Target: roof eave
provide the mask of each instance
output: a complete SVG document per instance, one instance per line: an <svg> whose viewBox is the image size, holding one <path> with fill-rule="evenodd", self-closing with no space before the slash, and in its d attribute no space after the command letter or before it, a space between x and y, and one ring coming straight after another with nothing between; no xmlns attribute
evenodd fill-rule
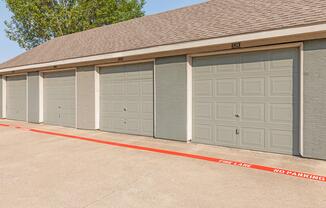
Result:
<svg viewBox="0 0 326 208"><path fill-rule="evenodd" d="M210 39L179 43L152 47L112 53L69 59L44 63L13 67L0 69L1 74L15 71L16 72L33 69L34 70L45 68L55 68L64 65L69 65L87 62L93 62L121 58L133 56L138 56L150 54L180 50L184 50L209 46L218 45L229 44L237 42L243 42L283 37L317 33L320 32L326 32L326 24L319 24L317 25L313 25L281 29L266 31L244 34L216 38Z"/></svg>

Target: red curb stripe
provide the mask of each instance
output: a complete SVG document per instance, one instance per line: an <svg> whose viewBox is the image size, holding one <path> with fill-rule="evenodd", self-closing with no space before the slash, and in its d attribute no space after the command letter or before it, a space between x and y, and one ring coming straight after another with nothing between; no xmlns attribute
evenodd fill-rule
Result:
<svg viewBox="0 0 326 208"><path fill-rule="evenodd" d="M313 174L306 173L276 168L265 166L253 164L245 163L241 162L210 157L192 154L160 149L133 145L121 143L116 142L106 141L90 138L83 137L64 134L45 131L34 129L30 129L30 131L38 133L63 137L87 141L115 146L123 147L127 148L158 153L177 156L207 161L212 162L225 164L242 167L252 169L287 175L300 178L326 182L326 177Z"/></svg>
<svg viewBox="0 0 326 208"><path fill-rule="evenodd" d="M4 124L0 124L0 126L5 127L10 127L10 125Z"/></svg>
<svg viewBox="0 0 326 208"><path fill-rule="evenodd" d="M200 160L229 165L252 169L280 174L299 178L304 179L313 180L322 182L326 182L326 176L322 176L313 174L277 168L265 166L254 164L245 163L236 161L220 159L220 158L209 157L205 156L186 153L179 152L175 151L160 149L128 144L101 140L97 139L71 135L46 131L35 129L25 129L33 132L43 134L50 135L67 138L75 139L108 145L121 147L138 150L158 153L162 154L171 155L187 158L190 158ZM9 127L11 125L0 124L0 126Z"/></svg>

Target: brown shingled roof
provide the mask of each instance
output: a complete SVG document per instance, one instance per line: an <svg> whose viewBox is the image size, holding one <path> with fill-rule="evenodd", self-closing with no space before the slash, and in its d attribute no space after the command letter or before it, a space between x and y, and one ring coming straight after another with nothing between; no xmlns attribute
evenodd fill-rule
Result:
<svg viewBox="0 0 326 208"><path fill-rule="evenodd" d="M130 50L170 44L228 36L247 33L270 30L321 23L326 22L326 0L212 0L207 2L163 13L143 17L123 22L57 38L50 41L18 56L0 65L0 69L33 64L44 63L61 60Z"/></svg>

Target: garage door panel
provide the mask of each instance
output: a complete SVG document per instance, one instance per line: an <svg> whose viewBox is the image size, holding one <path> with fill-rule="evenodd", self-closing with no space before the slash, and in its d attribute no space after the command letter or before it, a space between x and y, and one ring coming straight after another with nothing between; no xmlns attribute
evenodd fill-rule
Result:
<svg viewBox="0 0 326 208"><path fill-rule="evenodd" d="M223 145L236 146L238 142L237 136L236 135L236 131L237 127L235 126L216 126L215 129L216 134L215 137L216 144Z"/></svg>
<svg viewBox="0 0 326 208"><path fill-rule="evenodd" d="M259 77L257 78L245 78L241 79L241 96L249 97L254 96L265 96L265 78L263 77Z"/></svg>
<svg viewBox="0 0 326 208"><path fill-rule="evenodd" d="M215 83L215 96L237 96L238 94L238 80L236 79L223 79L219 80L216 80Z"/></svg>
<svg viewBox="0 0 326 208"><path fill-rule="evenodd" d="M47 123L55 125L60 125L59 119L60 119L59 113L60 114L59 110L52 110L52 111L47 113L44 118L44 119L46 122ZM43 109L46 111L47 111L47 109Z"/></svg>
<svg viewBox="0 0 326 208"><path fill-rule="evenodd" d="M219 58L211 62L216 63L211 67L214 69L214 73L217 74L231 73L235 73L239 71L240 65L239 67L240 57L241 56L235 57L231 55L226 55L224 56Z"/></svg>
<svg viewBox="0 0 326 208"><path fill-rule="evenodd" d="M107 118L104 120L105 122L106 123L102 125L104 125L103 128L105 128L112 132L118 132L118 133L122 131L123 129L124 131L125 125L125 120L119 117L112 117L114 116Z"/></svg>
<svg viewBox="0 0 326 208"><path fill-rule="evenodd" d="M145 78L142 77L142 73L139 71L128 71L128 73L125 73L125 77L129 82L132 81L137 80L135 81L140 81L140 80L146 78L144 77Z"/></svg>
<svg viewBox="0 0 326 208"><path fill-rule="evenodd" d="M213 128L209 125L207 125L195 124L193 127L195 131L194 132L194 137L195 137L197 142L208 144L211 144L213 141Z"/></svg>
<svg viewBox="0 0 326 208"><path fill-rule="evenodd" d="M285 49L281 50L277 50L272 52L271 53L270 70L279 72L280 71L287 71L293 73L298 73L299 69L297 66L298 62L298 58L297 54L293 52L293 49Z"/></svg>
<svg viewBox="0 0 326 208"><path fill-rule="evenodd" d="M263 103L241 103L240 105L241 111L240 112L241 117L240 117L242 122L264 122L265 120L265 104Z"/></svg>
<svg viewBox="0 0 326 208"><path fill-rule="evenodd" d="M218 120L227 120L236 121L237 119L235 115L238 113L237 107L238 109L237 104L233 103L217 103L215 104L216 114L215 119ZM211 114L211 112L206 112L209 113Z"/></svg>
<svg viewBox="0 0 326 208"><path fill-rule="evenodd" d="M108 67L100 69L100 124L100 128L103 130L122 133L135 134L150 136L153 136L153 63L146 63L144 64L136 64L112 67ZM115 126L114 122L118 122L120 125ZM112 84L113 86L120 89L112 89ZM111 105L113 101L115 105Z"/></svg>
<svg viewBox="0 0 326 208"><path fill-rule="evenodd" d="M263 72L267 71L266 62L267 59L268 61L268 54L263 52L250 52L252 53L242 54L241 72Z"/></svg>
<svg viewBox="0 0 326 208"><path fill-rule="evenodd" d="M126 76L127 80L132 81L130 80L143 81L149 80L149 81L153 79L153 74L151 70L147 70L137 69L140 71L132 72L132 71L126 74Z"/></svg>
<svg viewBox="0 0 326 208"><path fill-rule="evenodd" d="M193 142L206 143L249 149L291 154L297 154L298 150L298 135L297 131L299 124L299 90L298 49L281 49L280 50L262 51L238 54L232 54L225 56L220 55L205 57L193 57Z"/></svg>
<svg viewBox="0 0 326 208"><path fill-rule="evenodd" d="M141 103L135 102L136 103L131 102L127 102L126 104L125 102L125 107L127 110L127 111L129 114L136 113L138 114L141 113Z"/></svg>
<svg viewBox="0 0 326 208"><path fill-rule="evenodd" d="M292 96L293 92L293 88L292 77L270 77L270 87L269 85L270 92L270 96Z"/></svg>
<svg viewBox="0 0 326 208"><path fill-rule="evenodd" d="M121 132L125 127L125 119L121 118L121 113L115 113L113 114L108 115L104 116L101 116L101 128L102 130L106 130L112 132Z"/></svg>
<svg viewBox="0 0 326 208"><path fill-rule="evenodd" d="M141 106L142 111L141 111L146 117L150 116L150 118L153 114L153 102L151 101L147 102L149 101L143 101L142 105Z"/></svg>
<svg viewBox="0 0 326 208"><path fill-rule="evenodd" d="M214 69L214 73L218 74L223 73L235 73L239 70L239 66L236 64L223 64L225 65L220 65L213 68Z"/></svg>
<svg viewBox="0 0 326 208"><path fill-rule="evenodd" d="M277 129L281 130L290 131L289 129L290 129L294 128L292 124L284 124L268 122L239 122L234 125L238 125L239 128L264 128L268 130L269 129ZM218 123L221 124L221 122Z"/></svg>
<svg viewBox="0 0 326 208"><path fill-rule="evenodd" d="M130 81L126 83L126 89L125 87L126 92L125 92L127 96L140 96L141 94L141 83L138 81Z"/></svg>
<svg viewBox="0 0 326 208"><path fill-rule="evenodd" d="M213 116L213 104L211 103L196 103L194 106L195 111L194 112L194 116L196 119L197 120L203 119L207 120L211 120Z"/></svg>
<svg viewBox="0 0 326 208"><path fill-rule="evenodd" d="M197 59L197 61L193 63L193 66L201 70L195 71L194 70L194 75L199 76L202 74L204 75L218 73L229 73L233 72L234 73L238 71L239 67L238 63L240 63L241 56L227 55L222 55L218 57L213 57L209 56L207 57L203 57L199 59Z"/></svg>
<svg viewBox="0 0 326 208"><path fill-rule="evenodd" d="M195 71L194 70L193 75L195 75L199 77L201 76L199 75L204 75L206 76L208 74L213 74L214 72L214 68L211 66L203 66L205 67L201 67L200 66L201 70Z"/></svg>
<svg viewBox="0 0 326 208"><path fill-rule="evenodd" d="M292 124L293 112L292 113L293 109L292 104L279 104L273 103L275 104L270 104L270 121L272 122L281 123L285 123Z"/></svg>
<svg viewBox="0 0 326 208"><path fill-rule="evenodd" d="M60 114L60 121L59 125L71 127L75 127L75 121L76 123L75 117L75 113L72 112L76 109L72 109L72 107L70 110L66 108L64 109L66 110L61 111Z"/></svg>
<svg viewBox="0 0 326 208"><path fill-rule="evenodd" d="M47 95L49 94L44 93L44 121L45 121L52 124L59 125L59 114L60 114L59 110L57 106L59 106L59 102L57 100L51 99L52 98ZM44 92L48 91L45 88L44 87ZM48 101L47 103L46 105L46 101Z"/></svg>
<svg viewBox="0 0 326 208"><path fill-rule="evenodd" d="M144 96L148 96L149 99L151 99L153 95L153 87L152 80L146 80L142 82L141 85L141 95Z"/></svg>
<svg viewBox="0 0 326 208"><path fill-rule="evenodd" d="M26 121L27 101L26 103L27 95L27 83L25 74L20 76L13 76L7 77L6 97L7 103L6 108L7 114L7 118L10 119L17 120Z"/></svg>
<svg viewBox="0 0 326 208"><path fill-rule="evenodd" d="M141 131L140 132L141 128L141 120L137 119L138 118L132 119L133 118L129 118L127 119L126 120L126 126L127 132L125 133L130 133L139 134Z"/></svg>
<svg viewBox="0 0 326 208"><path fill-rule="evenodd" d="M263 128L241 128L240 131L241 132L240 137L240 145L245 148L254 148L258 150L264 150L265 146L265 129Z"/></svg>
<svg viewBox="0 0 326 208"><path fill-rule="evenodd" d="M125 102L121 105L123 105L125 110L126 110L126 113L131 115L136 114L140 116L140 117L148 115L152 116L153 114L153 102L147 101L138 100L134 100L129 102Z"/></svg>
<svg viewBox="0 0 326 208"><path fill-rule="evenodd" d="M124 93L124 86L120 83L116 82L118 83L113 83L107 86L108 92L107 90L107 94L117 96L116 100L120 95L121 97Z"/></svg>
<svg viewBox="0 0 326 208"><path fill-rule="evenodd" d="M212 97L213 95L213 81L211 80L196 80L198 81L194 81L194 93L196 97Z"/></svg>
<svg viewBox="0 0 326 208"><path fill-rule="evenodd" d="M253 62L243 63L241 68L241 72L264 72L265 70L265 64L262 60L261 62Z"/></svg>
<svg viewBox="0 0 326 208"><path fill-rule="evenodd" d="M153 135L154 131L153 133L153 122L152 118L147 118L149 119L144 119L141 121L142 131L143 133L144 131L146 135Z"/></svg>
<svg viewBox="0 0 326 208"><path fill-rule="evenodd" d="M294 150L292 150L293 146L293 132L291 131L282 130L272 129L270 132L270 150L274 152L289 153L290 153Z"/></svg>

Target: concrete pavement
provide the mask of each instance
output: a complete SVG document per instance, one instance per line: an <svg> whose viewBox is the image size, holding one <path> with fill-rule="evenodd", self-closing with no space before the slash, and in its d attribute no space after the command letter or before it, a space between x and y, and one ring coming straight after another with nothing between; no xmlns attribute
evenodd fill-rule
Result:
<svg viewBox="0 0 326 208"><path fill-rule="evenodd" d="M215 207L239 208L246 207L269 207L322 208L326 207L326 183L297 178L255 170L179 157L135 150L35 133L14 128L0 127L0 207L12 208L29 207L79 208L116 207ZM161 140L144 137L72 129L61 127L31 124L16 121L0 120L0 123L15 125L111 141L184 152L281 168L324 175L326 175L326 161L312 160L289 156L203 145Z"/></svg>

